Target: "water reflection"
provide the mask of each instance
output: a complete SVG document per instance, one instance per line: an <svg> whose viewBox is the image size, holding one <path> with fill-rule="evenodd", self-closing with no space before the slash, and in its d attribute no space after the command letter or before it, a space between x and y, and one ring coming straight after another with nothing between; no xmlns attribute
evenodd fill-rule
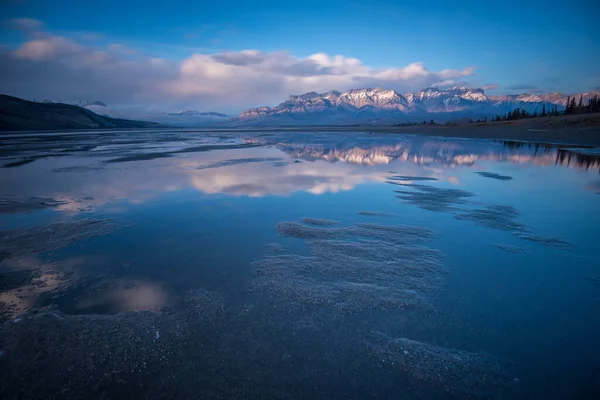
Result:
<svg viewBox="0 0 600 400"><path fill-rule="evenodd" d="M566 149L545 145L503 141L498 143L469 140L434 139L415 136L374 136L338 134L286 134L245 137L242 142L231 138L206 138L194 136L153 141L149 135L129 141L110 138L110 144L98 144L92 153L73 152L72 147L89 149L83 144L89 139L82 135L80 142L72 137L51 147L67 155L59 157L46 156L37 160L35 151L43 151L38 147L32 148L7 145L7 160L16 160L25 153L36 161L4 170L0 177L3 212L26 211L27 205L15 207L15 195L36 209L47 207L71 213L92 210L113 201L139 204L155 198L158 194L193 188L203 193L258 197L270 195L286 196L301 191L316 195L350 190L363 183L384 181L387 173L400 171L404 174L433 177L458 185L459 179L450 171L459 167L473 167L479 169L488 162L545 166L560 166L585 170L600 169L600 156L589 149ZM134 148L164 153L164 142L170 155L168 159L137 157ZM113 160L118 156L138 161L106 165L105 160ZM186 150L186 144L190 149L209 148L217 150L198 153ZM44 202L32 202L31 198L45 198ZM587 182L589 188L595 187L593 182ZM171 150L176 143L177 151Z"/></svg>
<svg viewBox="0 0 600 400"><path fill-rule="evenodd" d="M6 144L0 153L4 165L26 157L32 161L0 170L0 326L14 338L1 348L3 384L28 379L26 387L36 387L40 371L69 371L53 381L60 388L100 375L103 387L114 387L114 376L126 377L128 387L166 393L165 388L150 387L155 381L191 391L177 395L188 398L206 390L205 382L216 382L216 397L251 397L272 381L274 398L290 392L277 383L296 379L291 388L322 379L315 387L329 389L329 398L338 396L349 382L355 382L356 398L393 397L413 384L416 394L405 398L501 397L499 389L534 388L535 398L548 398L548 376L570 377L556 381L567 398L598 359L591 345L597 342L597 287L582 277L597 276L593 261L598 259L598 179L593 149L572 149L472 140L454 140L395 135L291 133L247 137L159 134L130 137L125 133L91 138L85 135ZM244 391L217 396L249 375ZM517 360L518 371L505 373L505 360ZM39 354L47 354L48 367L39 367ZM332 385L331 371L338 371L340 386ZM215 372L199 382L198 370ZM563 347L561 362L555 363L556 347ZM423 385L440 396L423 395ZM573 321L554 329L560 321ZM68 314L116 314L74 316Z"/></svg>
<svg viewBox="0 0 600 400"><path fill-rule="evenodd" d="M536 156L540 153L545 153L546 156L554 156L555 161L555 165L570 167L574 167L587 170L591 168L600 170L600 154L597 149L586 147L582 147L574 149L570 149L560 148L558 145L535 143L508 141L501 141L504 146L514 151L518 150L527 149Z"/></svg>
<svg viewBox="0 0 600 400"><path fill-rule="evenodd" d="M570 175L561 181L581 190L600 193L600 184L594 171L600 164L599 158L594 149L564 149L549 145L436 138L394 135L378 136L351 134L286 133L238 138L233 136L209 137L191 134L187 138L144 135L133 140L117 136L95 136L96 144L92 147L88 136L69 136L68 140L45 138L44 143L62 156L47 156L48 148L28 139L19 145L4 142L5 158L14 160L25 156L34 161L2 170L0 177L0 213L9 216L0 220L5 233L0 250L0 263L4 252L8 257L3 266L10 267L10 255L38 254L67 247L73 243L108 234L117 228L106 219L106 214L123 216L141 205L158 201L165 197L193 193L191 204L204 197L220 202L218 195L231 198L290 197L297 193L307 193L314 196L351 191L364 184L366 189L359 192L367 199L376 184L406 204L425 210L452 214L456 219L470 221L477 225L522 233L513 207L488 208L482 205L479 184L501 197L521 184L526 187L542 181L550 183L558 171L557 167L568 167ZM115 312L133 309L158 309L166 303L166 296L160 287L135 279L136 285L118 284L101 298L81 299L75 309L90 310L108 304ZM58 280L53 263L43 262L28 269L45 272L32 287L32 293L45 293L39 287L56 288ZM374 209L370 200L351 211L362 216L395 216L396 210ZM549 167L526 176L519 166ZM155 154L169 154L168 158L138 157L138 153L148 154L149 149ZM546 237L529 235L527 240L538 242ZM67 222L55 221L57 213L60 218L78 218ZM469 204L479 204L475 210L463 210ZM42 227L21 228L32 222ZM51 243L50 248L40 248L38 243ZM105 162L126 158L127 162ZM56 214L43 215L48 208ZM34 219L22 220L27 213ZM11 303L18 303L9 292ZM15 224L9 214L16 214ZM52 240L44 240L50 232ZM582 172L573 175L573 168Z"/></svg>
<svg viewBox="0 0 600 400"><path fill-rule="evenodd" d="M389 164L395 161L425 165L435 164L446 167L471 166L478 161L493 161L517 163L528 163L536 165L561 165L561 166L587 169L592 168L600 169L600 154L597 150L589 148L563 148L556 145L508 141L500 141L502 148L493 142L470 140L433 139L405 136L393 138L369 138L369 142L356 138L337 138L332 135L326 138L301 137L297 141L286 138L246 138L247 143L260 143L264 145L272 145L294 158L310 161L322 160L333 163L338 162L371 166L382 164Z"/></svg>

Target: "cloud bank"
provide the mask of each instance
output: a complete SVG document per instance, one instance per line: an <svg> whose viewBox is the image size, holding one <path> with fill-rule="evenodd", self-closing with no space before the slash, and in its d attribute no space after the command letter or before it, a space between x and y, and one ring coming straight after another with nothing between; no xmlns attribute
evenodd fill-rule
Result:
<svg viewBox="0 0 600 400"><path fill-rule="evenodd" d="M267 52L251 50L213 54L191 54L185 59L178 61L148 56L138 49L131 49L120 43L96 44L82 43L68 37L55 35L43 31L45 25L39 21L24 18L12 21L7 25L25 34L25 40L15 48L0 47L0 92L30 99L97 99L115 105L138 105L187 106L195 108L240 110L252 106L277 104L290 95L313 91L322 92L334 89L343 90L359 87L382 87L404 91L416 90L441 82L450 82L474 75L474 67L431 71L422 62L414 62L402 67L374 68L355 58L318 52L302 59L285 51Z"/></svg>

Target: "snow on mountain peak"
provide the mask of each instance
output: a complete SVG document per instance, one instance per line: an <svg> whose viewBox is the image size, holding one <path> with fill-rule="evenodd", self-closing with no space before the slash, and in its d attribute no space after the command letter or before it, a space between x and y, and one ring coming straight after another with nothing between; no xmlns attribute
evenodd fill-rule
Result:
<svg viewBox="0 0 600 400"><path fill-rule="evenodd" d="M409 114L417 118L431 118L430 114L469 113L469 115L493 115L522 108L531 112L541 110L544 105L547 110L556 107L563 109L567 98L559 93L540 95L527 94L502 96L496 95L487 95L483 89L463 86L455 86L447 89L441 89L437 87L429 87L417 92L401 94L394 90L377 87L351 89L343 92L335 91L320 94L313 92L291 96L290 99L272 108L262 107L249 109L240 114L240 119L276 116L280 122L290 117L292 121L314 121L314 118L324 118L331 122L338 121L358 121L406 118ZM584 102L590 94L583 93Z"/></svg>
<svg viewBox="0 0 600 400"><path fill-rule="evenodd" d="M202 112L194 110L180 110L180 111L169 113L165 113L165 115L172 116L188 116L209 117L225 118L228 116L225 114L214 112Z"/></svg>

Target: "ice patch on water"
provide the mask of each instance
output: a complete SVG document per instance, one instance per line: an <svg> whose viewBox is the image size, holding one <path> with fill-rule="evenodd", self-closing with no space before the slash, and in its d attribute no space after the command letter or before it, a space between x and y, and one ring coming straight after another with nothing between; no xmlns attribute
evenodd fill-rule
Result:
<svg viewBox="0 0 600 400"><path fill-rule="evenodd" d="M385 365L439 390L461 398L503 398L507 395L507 391L516 380L510 378L501 362L493 357L484 353L475 353L438 346L405 338L393 338L381 333L375 333L372 341L368 341L366 345L373 358Z"/></svg>
<svg viewBox="0 0 600 400"><path fill-rule="evenodd" d="M456 210L455 205L461 204L465 204L467 198L474 196L474 194L465 190L448 188L439 188L431 186L419 184L399 184L399 185L415 190L400 190L396 191L397 197L406 203L415 205L420 208L431 211L451 211ZM390 183L397 184L395 181Z"/></svg>
<svg viewBox="0 0 600 400"><path fill-rule="evenodd" d="M463 211L454 217L460 220L470 220L476 224L498 230L513 231L525 231L526 227L522 224L516 221L519 214L517 210L512 206L500 205L490 205L477 209L472 209Z"/></svg>
<svg viewBox="0 0 600 400"><path fill-rule="evenodd" d="M263 257L252 264L255 274L252 286L255 291L267 292L292 302L331 307L344 312L357 312L369 309L398 309L411 308L432 309L432 298L442 286L444 269L439 251L418 245L433 236L433 232L425 228L406 226L389 226L373 224L359 224L346 227L326 228L305 225L293 222L280 222L276 228L282 236L306 239L311 255L281 254Z"/></svg>
<svg viewBox="0 0 600 400"><path fill-rule="evenodd" d="M54 208L66 204L66 201L56 199L47 197L31 197L25 198L5 197L0 199L0 214L21 213L28 213L48 208Z"/></svg>
<svg viewBox="0 0 600 400"><path fill-rule="evenodd" d="M495 173L485 172L477 172L475 173L483 177L499 180L505 181L514 179L510 176L508 176Z"/></svg>
<svg viewBox="0 0 600 400"><path fill-rule="evenodd" d="M514 246L505 244L491 244L489 245L499 249L506 252L516 254L523 254L521 253L527 254L531 253L531 249L530 248Z"/></svg>
<svg viewBox="0 0 600 400"><path fill-rule="evenodd" d="M395 175L397 176L391 176L387 178L387 179L395 181L436 181L439 179L431 177L410 176L401 176Z"/></svg>
<svg viewBox="0 0 600 400"><path fill-rule="evenodd" d="M218 162L197 167L197 169L208 169L224 167L233 166L243 164L255 163L266 162L279 162L283 160L282 158L266 157L268 158L250 158L234 159L226 160Z"/></svg>
<svg viewBox="0 0 600 400"><path fill-rule="evenodd" d="M86 219L72 220L68 220L48 225L31 227L2 231L2 235L0 238L0 251L10 256L24 255L29 254L37 254L55 250L66 247L78 241L101 235L107 235L120 227L109 220L88 218Z"/></svg>
<svg viewBox="0 0 600 400"><path fill-rule="evenodd" d="M328 219L308 218L303 218L301 221L306 224L317 226L327 226L338 225L339 221L330 220Z"/></svg>
<svg viewBox="0 0 600 400"><path fill-rule="evenodd" d="M269 243L265 245L265 248L268 254L278 254L283 253L286 251L284 247L281 244L277 243Z"/></svg>
<svg viewBox="0 0 600 400"><path fill-rule="evenodd" d="M358 212L359 215L374 217L395 217L399 216L397 214L381 212L360 211L359 211Z"/></svg>
<svg viewBox="0 0 600 400"><path fill-rule="evenodd" d="M555 247L560 248L568 248L572 246L570 242L559 237L549 237L531 234L522 234L518 236L526 240L537 243L541 244Z"/></svg>

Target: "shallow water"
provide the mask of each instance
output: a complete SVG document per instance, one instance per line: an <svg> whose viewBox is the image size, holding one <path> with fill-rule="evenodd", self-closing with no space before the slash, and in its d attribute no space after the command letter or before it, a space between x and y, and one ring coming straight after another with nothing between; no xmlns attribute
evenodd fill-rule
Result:
<svg viewBox="0 0 600 400"><path fill-rule="evenodd" d="M0 137L0 254L0 397L96 397L395 398L594 398L600 395L600 247L600 159L592 149L569 149L522 143L359 133L142 132L137 131Z"/></svg>

